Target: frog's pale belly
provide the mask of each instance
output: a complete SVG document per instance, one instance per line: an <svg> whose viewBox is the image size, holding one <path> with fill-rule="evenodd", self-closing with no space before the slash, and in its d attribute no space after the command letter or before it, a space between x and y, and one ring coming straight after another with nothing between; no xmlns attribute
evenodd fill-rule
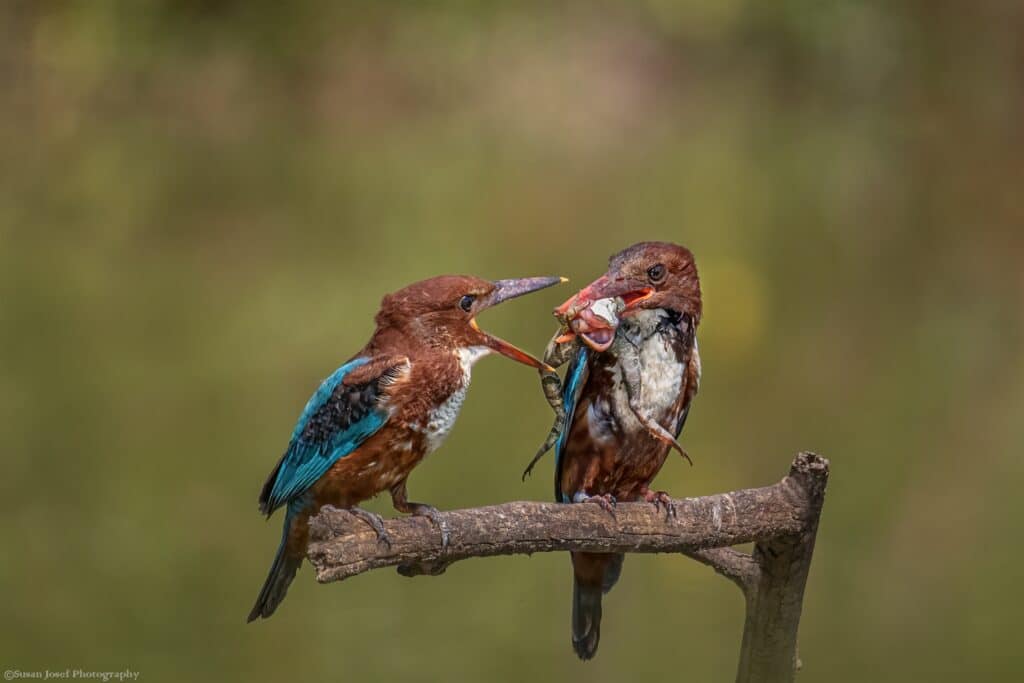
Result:
<svg viewBox="0 0 1024 683"><path fill-rule="evenodd" d="M689 382L696 383L699 365L694 338L688 324L662 311L645 311L624 320L610 349L594 358L586 398L580 402L572 428L574 432L585 428L588 439L569 439L566 456L572 461L588 452L586 472L578 472L587 494L611 494L623 500L639 497L663 465L669 449L668 444L659 440L640 422L630 404L623 368L625 363L638 363L641 380L635 403L638 410L658 423L672 434L677 434L685 417L688 401L696 387L689 388Z"/></svg>
<svg viewBox="0 0 1024 683"><path fill-rule="evenodd" d="M671 335L658 333L657 328L661 315L659 311L646 311L632 319L631 325L623 324L610 351L620 361L605 368L611 375L611 392L601 396L592 405L591 436L597 439L608 439L612 432L647 433L631 409L621 366L622 362L639 362L643 380L640 389L639 406L644 413L652 417L674 434L677 428L675 408L686 380L688 357L681 358ZM635 346L626 353L623 348L626 344ZM611 417L616 423L613 431L609 422Z"/></svg>

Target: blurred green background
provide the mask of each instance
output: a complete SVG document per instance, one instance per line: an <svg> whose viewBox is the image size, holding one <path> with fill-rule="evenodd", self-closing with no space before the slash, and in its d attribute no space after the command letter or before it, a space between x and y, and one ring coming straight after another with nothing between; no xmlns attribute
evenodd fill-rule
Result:
<svg viewBox="0 0 1024 683"><path fill-rule="evenodd" d="M742 600L732 585L683 557L633 556L605 606L604 637L596 663L578 663L569 646L570 565L563 554L465 561L438 578L406 580L387 570L320 587L306 566L273 620L244 624L278 541L280 514L267 524L256 512L256 497L310 391L367 339L380 296L416 279L449 271L493 277L564 273L574 282L484 315L483 326L539 353L553 329L550 308L602 271L608 254L643 238L679 241L694 250L706 292L700 333L705 380L682 440L697 466L670 459L657 484L680 496L773 483L799 449L815 450L832 459L833 472L799 635L806 681L1008 680L1024 671L1019 619L1024 425L1024 7L1018 2L731 0L574 3L115 2L74 2L6 2L0 10L0 445L3 449L0 662L4 668L136 669L144 680L322 679L428 681L633 680L656 675L695 681L732 680L742 626ZM518 475L551 422L534 373L501 359L478 365L470 399L450 440L411 477L411 496L447 508L550 496L550 458L524 486ZM371 507L392 515L386 498Z"/></svg>

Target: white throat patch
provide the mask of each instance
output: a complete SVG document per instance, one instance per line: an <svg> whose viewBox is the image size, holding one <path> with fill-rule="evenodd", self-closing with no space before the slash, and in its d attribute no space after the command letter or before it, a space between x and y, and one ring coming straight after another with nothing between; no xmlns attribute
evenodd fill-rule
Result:
<svg viewBox="0 0 1024 683"><path fill-rule="evenodd" d="M493 350L489 347L485 346L472 346L458 349L456 353L459 359L463 372L466 377L468 383L469 377L473 364L483 357L490 354Z"/></svg>
<svg viewBox="0 0 1024 683"><path fill-rule="evenodd" d="M624 320L618 331L624 338L615 342L635 345L643 376L643 382L641 387L640 406L647 414L674 432L676 425L666 423L684 385L687 368L677 357L676 351L657 330L664 312L656 309L643 311ZM606 426L607 422L601 415L617 414L626 433L642 432L644 428L629 407L629 400L620 365L616 364L610 369L613 373L613 389L611 400L616 406L609 406L607 402L591 404L589 417L590 435L596 440L605 440L613 436Z"/></svg>
<svg viewBox="0 0 1024 683"><path fill-rule="evenodd" d="M460 411L470 384L472 367L478 360L492 352L491 348L484 346L473 346L457 349L456 354L462 371L463 379L461 386L454 392L428 416L427 424L421 429L426 436L428 454L438 448L450 432Z"/></svg>

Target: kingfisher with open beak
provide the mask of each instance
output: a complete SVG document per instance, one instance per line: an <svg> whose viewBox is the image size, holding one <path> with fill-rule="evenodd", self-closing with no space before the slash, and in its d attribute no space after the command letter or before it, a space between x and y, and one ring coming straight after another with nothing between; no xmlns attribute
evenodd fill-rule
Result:
<svg viewBox="0 0 1024 683"><path fill-rule="evenodd" d="M490 281L468 276L442 276L418 282L385 297L376 316L376 331L363 349L322 382L303 410L283 456L270 474L259 496L260 511L269 517L279 507L286 506L282 540L267 578L247 621L271 616L285 595L306 553L309 519L325 505L346 509L370 525L381 543L391 544L380 516L356 506L388 489L397 511L430 517L440 531L443 547L448 545L448 530L436 507L407 500L406 482L411 470L428 454L438 448L451 429L465 399L474 362L494 351L533 368L543 369L545 364L514 346L480 329L475 320L477 314L506 300L563 282L565 278L545 277Z"/></svg>
<svg viewBox="0 0 1024 683"><path fill-rule="evenodd" d="M560 395L551 390L558 376L543 370L545 389L558 417L551 436L538 454L538 459L553 440L555 447L555 497L561 503L597 503L612 514L617 501L646 501L674 515L669 494L649 488L673 447L686 456L676 442L699 386L701 367L695 331L702 313L700 285L692 253L679 245L659 242L638 243L613 256L605 273L554 311L567 328L551 342L545 355L546 364L570 363ZM580 659L592 659L599 644L602 596L618 581L624 555L573 552L574 586L572 613L572 645Z"/></svg>

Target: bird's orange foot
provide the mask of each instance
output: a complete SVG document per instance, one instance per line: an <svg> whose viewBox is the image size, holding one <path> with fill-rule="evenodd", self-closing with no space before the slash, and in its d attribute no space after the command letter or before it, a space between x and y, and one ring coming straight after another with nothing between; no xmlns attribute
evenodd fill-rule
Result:
<svg viewBox="0 0 1024 683"><path fill-rule="evenodd" d="M392 546L392 539L384 527L383 518L378 514L356 507L348 508L348 512L366 523L376 532L378 543L382 543L390 550Z"/></svg>
<svg viewBox="0 0 1024 683"><path fill-rule="evenodd" d="M666 491L657 491L645 490L643 496L645 501L654 505L656 510L660 510L663 505L666 512L666 519L672 518L676 518L677 512L672 499Z"/></svg>
<svg viewBox="0 0 1024 683"><path fill-rule="evenodd" d="M596 495L590 496L581 491L575 494L572 499L572 503L584 503L588 502L596 504L612 516L613 519L617 519L616 510L617 499L611 494Z"/></svg>

